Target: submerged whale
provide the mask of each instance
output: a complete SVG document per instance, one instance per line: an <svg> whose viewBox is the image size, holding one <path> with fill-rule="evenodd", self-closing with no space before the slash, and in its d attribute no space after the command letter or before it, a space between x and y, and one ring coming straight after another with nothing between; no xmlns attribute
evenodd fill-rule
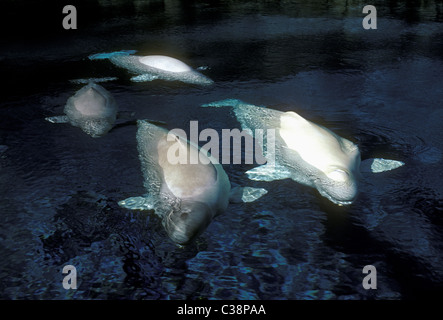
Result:
<svg viewBox="0 0 443 320"><path fill-rule="evenodd" d="M114 125L117 115L118 107L116 101L108 91L98 84L90 83L83 87L72 96L68 100L64 108L65 115L47 117L46 120L53 123L68 123L83 130L86 133L95 138L105 135Z"/></svg>
<svg viewBox="0 0 443 320"><path fill-rule="evenodd" d="M219 107L228 106L232 107L233 111L243 130L249 130L253 136L256 129L275 129L274 145L270 148L269 141L265 142L262 148L268 163L245 172L251 180L264 181L279 180L289 178L302 184L316 188L321 195L338 205L349 205L356 199L358 192L358 183L360 178L361 162L360 152L357 145L324 127L305 119L293 111L283 112L249 104L233 99L229 99L202 105L202 107ZM376 172L381 172L394 169L405 164L400 161L376 158L363 161L363 168ZM267 152L271 149L275 152Z"/></svg>
<svg viewBox="0 0 443 320"><path fill-rule="evenodd" d="M239 187L231 189L230 180L220 163L205 150L199 148L176 131L169 131L144 120L139 120L137 134L138 149L144 180L144 184L147 194L143 196L128 198L119 202L119 206L133 210L153 210L162 219L162 223L169 237L176 243L181 245L188 244L205 230L213 219L227 209L229 201L235 200L240 193L243 202L253 201L267 192L263 189L249 188L240 188L244 191L239 193ZM179 162L176 158L176 154L185 155Z"/></svg>
<svg viewBox="0 0 443 320"><path fill-rule="evenodd" d="M181 81L186 83L204 85L209 85L214 84L212 80L181 61L172 57L161 55L151 55L145 56L131 55L136 52L133 50L119 51L115 52L94 54L88 57L93 60L109 59L113 64L126 69L132 73L137 74L137 76L132 77L131 80L136 82L151 81L156 79L160 79L172 81Z"/></svg>

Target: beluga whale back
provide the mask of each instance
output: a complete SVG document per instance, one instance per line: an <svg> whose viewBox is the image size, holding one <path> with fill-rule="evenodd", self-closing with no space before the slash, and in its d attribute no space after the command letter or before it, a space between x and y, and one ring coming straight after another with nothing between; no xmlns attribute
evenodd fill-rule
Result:
<svg viewBox="0 0 443 320"><path fill-rule="evenodd" d="M233 111L243 130L247 130L253 134L256 129L275 129L275 137L274 146L269 146L266 140L262 148L268 161L266 165L254 168L246 172L250 179L260 181L271 181L289 178L304 185L316 188L321 195L337 205L350 205L357 198L360 176L360 170L361 158L358 146L349 140L339 136L330 130L320 125L314 123L302 117L293 111L285 112L274 110L245 103L239 100L229 99L204 105L201 107L217 107L228 106L232 107ZM368 159L363 162L372 164L372 172L381 172L391 170L403 165L401 161L382 159ZM272 154L268 154L270 149L276 150Z"/></svg>

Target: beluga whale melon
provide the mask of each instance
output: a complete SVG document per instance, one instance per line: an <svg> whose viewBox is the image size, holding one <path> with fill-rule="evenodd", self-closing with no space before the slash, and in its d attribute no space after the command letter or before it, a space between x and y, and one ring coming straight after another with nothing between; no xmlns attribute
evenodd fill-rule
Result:
<svg viewBox="0 0 443 320"><path fill-rule="evenodd" d="M108 53L100 53L89 56L89 59L94 60L108 59L115 65L126 69L137 76L132 77L131 80L137 82L151 81L157 79L172 81L180 81L186 83L202 85L209 85L214 84L212 80L206 76L195 70L183 62L173 57L162 55L151 55L143 56L133 55L134 50L127 50Z"/></svg>
<svg viewBox="0 0 443 320"><path fill-rule="evenodd" d="M404 165L401 161L377 158L367 159L362 162L358 146L349 140L339 136L330 130L306 119L292 111L284 112L263 107L252 105L236 99L229 99L202 105L202 107L220 107L227 106L231 107L243 130L249 130L253 135L256 129L275 129L275 135L274 144L272 148L266 140L262 148L268 163L245 172L249 179L259 181L271 181L289 178L297 182L317 189L321 195L337 205L350 205L357 198L359 182L361 178L361 171L381 172L391 170ZM274 152L268 152L271 148Z"/></svg>
<svg viewBox="0 0 443 320"><path fill-rule="evenodd" d="M67 102L64 108L64 115L49 117L46 118L47 121L54 123L68 123L79 128L94 138L103 136L113 127L117 117L118 106L115 100L109 92L101 86L92 82L83 87L67 100Z"/></svg>
<svg viewBox="0 0 443 320"><path fill-rule="evenodd" d="M147 192L145 195L128 198L119 202L119 206L133 210L153 210L161 219L166 232L173 241L180 245L188 244L199 235L203 233L214 218L226 210L230 201L236 201L241 197L242 202L252 202L266 193L264 189L248 187L243 188L237 187L232 189L229 179L221 164L204 149L187 140L183 134L175 129L170 131L144 120L138 120L137 144L144 180L144 186ZM176 155L180 156L177 161Z"/></svg>

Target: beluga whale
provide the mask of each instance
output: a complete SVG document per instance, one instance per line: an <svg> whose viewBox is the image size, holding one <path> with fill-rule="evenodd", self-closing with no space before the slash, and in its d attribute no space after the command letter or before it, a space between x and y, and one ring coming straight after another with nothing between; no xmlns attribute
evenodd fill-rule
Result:
<svg viewBox="0 0 443 320"><path fill-rule="evenodd" d="M151 81L157 79L172 81L180 81L185 83L201 85L209 85L213 84L213 80L204 75L178 59L169 56L161 55L149 55L145 56L133 55L137 51L133 50L124 50L115 52L94 54L89 56L89 60L95 60L108 59L114 64L119 67L127 69L127 70L132 73L137 75L130 79L135 82L140 82Z"/></svg>
<svg viewBox="0 0 443 320"><path fill-rule="evenodd" d="M229 99L202 105L202 107L231 107L243 130L248 130L252 136L256 129L275 129L272 148L269 141L265 140L262 147L264 155L268 162L262 166L256 167L246 172L249 179L259 181L269 181L280 180L289 178L297 182L317 189L320 194L335 204L342 206L352 204L357 196L362 172L371 172L376 173L391 170L404 165L402 161L378 158L373 158L362 161L358 146L349 140L339 136L330 130L306 119L292 111L284 112L250 104L236 99Z"/></svg>
<svg viewBox="0 0 443 320"><path fill-rule="evenodd" d="M55 116L44 118L48 121L54 123L68 123L79 128L89 135L95 138L105 135L108 131L112 129L117 118L118 106L115 100L109 92L101 86L92 82L83 87L67 100L67 102L64 108L64 115Z"/></svg>
<svg viewBox="0 0 443 320"><path fill-rule="evenodd" d="M230 181L221 164L207 151L187 139L181 129L169 131L146 120L137 120L137 144L144 180L144 186L147 193L142 196L130 197L118 203L121 207L132 210L152 210L160 217L165 230L172 241L179 245L185 245L190 243L198 236L204 232L212 220L227 209L229 202L252 202L268 192L262 188L242 187L231 188Z"/></svg>

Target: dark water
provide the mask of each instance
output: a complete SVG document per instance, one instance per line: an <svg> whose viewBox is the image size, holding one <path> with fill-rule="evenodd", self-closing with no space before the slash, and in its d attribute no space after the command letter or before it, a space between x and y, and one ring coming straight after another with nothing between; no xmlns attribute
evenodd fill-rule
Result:
<svg viewBox="0 0 443 320"><path fill-rule="evenodd" d="M2 2L0 69L3 78L0 111L0 299L388 299L435 298L443 294L443 185L442 181L443 119L443 1L373 1L378 11L378 30L363 30L362 1L210 1L101 1L69 1L78 8L78 31L62 29L63 5L58 2L10 1ZM203 235L192 245L180 249L167 238L158 218L149 213L130 212L119 207L117 201L144 193L135 139L136 126L123 126L96 140L76 128L48 123L43 118L61 113L67 98L82 86L69 81L80 78L115 76L119 79L102 85L113 94L121 109L137 113L136 117L163 120L171 128L189 128L189 120L198 120L201 129L240 127L227 110L199 108L203 104L230 97L284 111L293 110L311 120L324 125L359 145L363 158L382 157L404 161L406 166L386 173L366 175L357 201L350 207L338 207L319 196L316 191L288 180L265 183L249 181L244 174L250 165L224 165L232 183L266 188L271 191L256 203L230 205L227 212L215 219ZM129 74L105 61L88 61L89 54L132 48L142 55L163 54L177 57L212 78L216 84L208 88L156 80L149 83L131 83ZM64 290L62 268L69 263L78 269L78 290ZM364 290L362 268L369 263L377 268L377 290Z"/></svg>

